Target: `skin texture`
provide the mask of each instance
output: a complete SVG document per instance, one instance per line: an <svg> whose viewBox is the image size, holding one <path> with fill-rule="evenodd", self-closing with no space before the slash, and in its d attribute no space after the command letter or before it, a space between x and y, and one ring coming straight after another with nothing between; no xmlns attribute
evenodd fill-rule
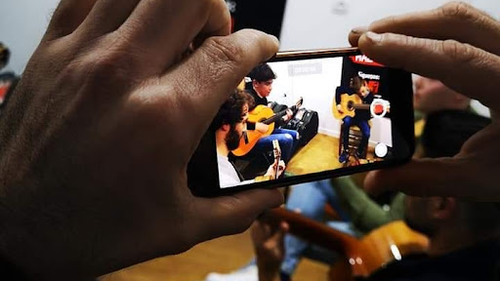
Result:
<svg viewBox="0 0 500 281"><path fill-rule="evenodd" d="M152 258L181 252L204 240L245 230L261 212L281 204L283 196L276 190L255 190L218 198L195 198L186 185L186 165L203 134L220 106L246 74L256 65L272 56L278 49L278 39L256 31L246 30L229 35L230 17L223 0L62 0L54 15L45 35L30 61L6 111L0 120L0 257L12 263L29 278L40 280L85 280Z"/></svg>
<svg viewBox="0 0 500 281"><path fill-rule="evenodd" d="M442 110L449 109L462 110L466 110L470 102L470 99L460 94L445 86L441 81L419 76L414 81L415 90L413 102L414 108L423 113L428 114Z"/></svg>
<svg viewBox="0 0 500 281"><path fill-rule="evenodd" d="M368 27L352 29L348 39L353 46L358 46L365 55L390 67L402 68L420 75L441 81L450 88L471 98L477 99L490 108L493 116L493 124L476 134L467 141L458 155L451 158L412 160L409 164L396 168L373 172L368 175L365 184L368 190L375 193L385 190L399 190L409 194L427 196L454 196L483 201L500 201L497 173L500 168L500 146L498 145L500 137L500 127L496 113L500 110L500 100L497 95L498 89L496 85L500 78L500 31L500 23L489 16L466 4L451 2L435 10L391 17L373 23Z"/></svg>
<svg viewBox="0 0 500 281"><path fill-rule="evenodd" d="M285 254L284 249L284 236L289 229L289 225L285 222L281 221L277 221L263 215L259 220L256 220L250 229L251 231L251 236L254 247L259 274L259 281L280 281L279 272L280 266Z"/></svg>

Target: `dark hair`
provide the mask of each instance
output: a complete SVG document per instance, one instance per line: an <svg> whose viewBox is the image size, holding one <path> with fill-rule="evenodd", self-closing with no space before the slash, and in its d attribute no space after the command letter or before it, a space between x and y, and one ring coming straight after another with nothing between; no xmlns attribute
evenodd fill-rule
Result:
<svg viewBox="0 0 500 281"><path fill-rule="evenodd" d="M451 157L458 154L463 144L473 135L491 123L490 119L468 111L450 110L446 110L431 114L426 118L426 122L422 136L421 142L424 150L425 157L435 158L440 157Z"/></svg>
<svg viewBox="0 0 500 281"><path fill-rule="evenodd" d="M356 77L352 77L349 82L349 87L354 90L354 91L359 92L361 87L366 85L367 83L367 81L358 76L354 76Z"/></svg>
<svg viewBox="0 0 500 281"><path fill-rule="evenodd" d="M262 63L254 68L248 75L251 79L256 81L259 82L263 82L268 81L274 79L276 79L276 75L267 63Z"/></svg>
<svg viewBox="0 0 500 281"><path fill-rule="evenodd" d="M10 51L1 41L0 43L0 68L8 64L10 57Z"/></svg>
<svg viewBox="0 0 500 281"><path fill-rule="evenodd" d="M214 131L218 129L223 125L227 125L228 124L232 126L242 121L243 110L243 106L247 103L250 108L253 103L253 98L247 93L243 91L239 90L235 90L220 108L211 125L211 127Z"/></svg>

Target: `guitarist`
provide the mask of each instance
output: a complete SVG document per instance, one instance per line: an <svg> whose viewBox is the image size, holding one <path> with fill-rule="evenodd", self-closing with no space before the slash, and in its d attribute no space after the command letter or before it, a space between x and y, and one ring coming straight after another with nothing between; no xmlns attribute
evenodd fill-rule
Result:
<svg viewBox="0 0 500 281"><path fill-rule="evenodd" d="M229 159L228 156L230 152L237 148L242 137L244 128L248 117L249 105L253 99L246 93L242 91L236 90L221 107L211 125L215 129L216 135L216 143L219 179L221 187L226 187L249 183L256 181L261 181L275 179L279 177L285 169L285 162L277 159L269 167L263 176L259 176L254 179L249 180L245 180Z"/></svg>
<svg viewBox="0 0 500 281"><path fill-rule="evenodd" d="M254 100L254 104L251 110L259 105L269 106L267 98L270 94L272 90L272 85L276 75L267 63L262 63L253 69L248 75L251 79L251 83L246 84L246 89L253 98ZM282 158L285 162L289 161L297 145L299 136L298 131L278 128L280 126L276 126L271 135L259 139L252 151L254 154L256 151L267 152L273 150L273 140L278 140L282 153ZM259 122L254 124L250 123L247 124L247 130L256 130L265 133L268 129L268 125ZM285 123L291 119L293 115L293 111L288 108L286 115L282 117L281 124Z"/></svg>
<svg viewBox="0 0 500 281"><path fill-rule="evenodd" d="M370 127L368 122L371 118L371 114L369 110L361 110L357 109L354 117L346 116L343 118L342 133L342 138L341 143L342 147L342 151L339 157L339 163L346 163L349 157L348 147L349 131L351 126L355 125L360 128L362 135L361 142L355 156L359 159L363 158L365 151L364 151L367 146L370 135ZM369 89L367 81L358 76L356 76L350 79L349 87L337 87L335 97L338 113L344 114L341 104L341 95L358 95L361 99L363 104L370 105L374 99L374 96Z"/></svg>

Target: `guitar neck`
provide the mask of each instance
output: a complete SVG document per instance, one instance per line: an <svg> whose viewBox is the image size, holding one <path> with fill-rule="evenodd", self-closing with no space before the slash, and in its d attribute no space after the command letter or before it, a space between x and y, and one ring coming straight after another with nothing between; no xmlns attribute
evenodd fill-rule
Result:
<svg viewBox="0 0 500 281"><path fill-rule="evenodd" d="M292 110L293 112L295 111L297 107L294 105L287 109L279 112L275 114L271 117L265 120L261 121L261 123L268 125L275 122L281 118L285 115L288 109Z"/></svg>
<svg viewBox="0 0 500 281"><path fill-rule="evenodd" d="M353 107L355 109L359 109L366 110L370 109L370 104L354 104Z"/></svg>

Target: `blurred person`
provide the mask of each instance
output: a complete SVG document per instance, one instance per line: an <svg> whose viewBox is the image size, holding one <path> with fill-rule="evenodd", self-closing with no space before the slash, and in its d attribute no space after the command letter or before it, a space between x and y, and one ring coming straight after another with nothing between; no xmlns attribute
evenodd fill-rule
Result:
<svg viewBox="0 0 500 281"><path fill-rule="evenodd" d="M401 260L387 265L370 276L370 280L497 280L499 276L496 270L500 263L500 211L494 203L475 202L449 197L419 197L409 196L405 198L404 211L404 219L411 228L428 236L430 241L428 254L405 257ZM458 152L463 144L469 137L489 124L489 120L471 113L462 111L444 111L430 115L423 137L422 144L427 157L451 156ZM264 268L259 265L259 276L272 276L272 278L260 278L259 281L274 280L283 280L283 274L278 265L271 268ZM286 258L286 247L274 240L274 245L284 247L277 250L268 248L268 251L282 252L281 259ZM265 250L257 253L257 259L270 259ZM259 241L254 239L254 243L261 243L265 240L268 245L272 243L263 239ZM356 208L364 208L360 203ZM263 248L261 244L254 248ZM277 264L276 260L271 264Z"/></svg>

